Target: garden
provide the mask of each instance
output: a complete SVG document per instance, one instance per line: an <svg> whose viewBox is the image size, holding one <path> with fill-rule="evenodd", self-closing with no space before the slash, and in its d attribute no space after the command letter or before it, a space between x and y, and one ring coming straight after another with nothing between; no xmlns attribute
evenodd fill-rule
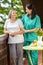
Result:
<svg viewBox="0 0 43 65"><path fill-rule="evenodd" d="M8 12L13 9L17 11L17 18L21 18L24 13L24 11L23 6L21 0L16 0L18 1L14 0L1 0L0 3L1 7L0 5L0 34L3 34L4 25L5 21L8 17Z"/></svg>
<svg viewBox="0 0 43 65"><path fill-rule="evenodd" d="M40 4L37 4L37 0L36 1L34 0L32 1L32 0L0 0L0 43L1 45L0 45L0 50L1 50L1 52L0 52L0 58L1 60L0 60L0 63L1 65L6 65L8 63L8 65L9 65L9 58L8 57L10 56L8 54L9 54L9 50L7 50L9 48L8 45L6 44L6 42L9 42L7 41L8 40L6 35L5 36L3 31L4 31L4 24L5 24L7 18L8 19L8 15L10 10L13 10L13 9L17 11L17 15L16 15L16 18L22 18L22 17L26 12L25 12L25 6L26 6L26 4L28 4L30 1L33 2L33 4L35 4L36 5L37 10L40 17L41 17L41 28L38 31L36 30L35 32L36 32L37 35L38 36L38 39L40 43L41 41L43 41L43 18L42 15L43 13L41 13L41 9L40 8L43 8L41 7L39 8ZM7 55L7 57L4 57L4 54ZM39 3L41 3L42 4L42 2L39 0ZM2 56L4 59L1 59ZM42 56L41 56L41 60L42 60ZM8 59L8 62L7 61L6 59ZM2 50L4 50L3 52ZM26 65L25 63L24 65ZM38 6L38 9L37 6ZM6 60L6 63L5 63ZM3 49L1 50L1 49ZM42 53L42 51L41 52ZM42 11L43 12L43 11ZM41 41L40 41L41 40ZM1 52L2 52L2 53ZM27 61L27 60L26 60ZM1 63L2 63L2 64Z"/></svg>

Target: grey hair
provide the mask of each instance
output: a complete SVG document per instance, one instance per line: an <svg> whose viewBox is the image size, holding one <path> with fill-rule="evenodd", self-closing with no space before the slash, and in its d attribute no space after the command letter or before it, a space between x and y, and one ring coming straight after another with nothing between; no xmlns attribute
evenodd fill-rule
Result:
<svg viewBox="0 0 43 65"><path fill-rule="evenodd" d="M11 18L12 11L18 12L15 10L10 10L8 14L8 17Z"/></svg>

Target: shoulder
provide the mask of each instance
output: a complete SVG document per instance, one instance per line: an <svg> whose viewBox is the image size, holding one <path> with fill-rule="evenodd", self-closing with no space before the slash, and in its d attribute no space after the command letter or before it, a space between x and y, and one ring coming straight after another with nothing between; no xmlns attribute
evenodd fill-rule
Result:
<svg viewBox="0 0 43 65"><path fill-rule="evenodd" d="M40 16L38 15L36 15L36 18L40 19Z"/></svg>
<svg viewBox="0 0 43 65"><path fill-rule="evenodd" d="M24 22L25 20L28 16L29 15L25 14L23 15L21 20Z"/></svg>
<svg viewBox="0 0 43 65"><path fill-rule="evenodd" d="M17 19L17 22L22 22L21 19Z"/></svg>
<svg viewBox="0 0 43 65"><path fill-rule="evenodd" d="M20 17L18 20L17 18L17 21L21 21Z"/></svg>
<svg viewBox="0 0 43 65"><path fill-rule="evenodd" d="M11 19L7 19L5 23L8 23L10 20Z"/></svg>
<svg viewBox="0 0 43 65"><path fill-rule="evenodd" d="M17 22L19 25L23 24L21 19L18 19Z"/></svg>
<svg viewBox="0 0 43 65"><path fill-rule="evenodd" d="M9 20L8 18L5 22L4 27L4 28L8 28L7 27Z"/></svg>
<svg viewBox="0 0 43 65"><path fill-rule="evenodd" d="M21 17L23 18L27 17L27 14L25 14Z"/></svg>

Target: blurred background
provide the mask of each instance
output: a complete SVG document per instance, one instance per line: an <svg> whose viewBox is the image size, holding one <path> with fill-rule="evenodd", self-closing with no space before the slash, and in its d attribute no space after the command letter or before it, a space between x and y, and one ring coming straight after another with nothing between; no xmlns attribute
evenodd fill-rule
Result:
<svg viewBox="0 0 43 65"><path fill-rule="evenodd" d="M3 32L3 28L5 21L8 17L8 12L13 9L16 10L17 10L17 18L21 18L21 17L24 13L23 6L21 0L0 0L0 34L4 33Z"/></svg>
<svg viewBox="0 0 43 65"><path fill-rule="evenodd" d="M29 4L27 3L32 2L36 9L39 16L40 16L41 20L41 26L43 29L43 6L42 8L43 4L43 0L0 0L0 34L4 33L3 32L3 28L5 21L8 17L8 12L13 9L16 10L17 10L17 18L21 18L24 14L25 12L25 8L26 4Z"/></svg>

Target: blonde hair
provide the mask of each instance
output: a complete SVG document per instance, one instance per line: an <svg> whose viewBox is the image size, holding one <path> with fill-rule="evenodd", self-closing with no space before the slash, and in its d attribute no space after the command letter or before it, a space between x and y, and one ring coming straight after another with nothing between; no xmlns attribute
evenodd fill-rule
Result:
<svg viewBox="0 0 43 65"><path fill-rule="evenodd" d="M15 10L10 10L8 14L8 17L11 18L12 11L16 12L17 14L17 11Z"/></svg>

